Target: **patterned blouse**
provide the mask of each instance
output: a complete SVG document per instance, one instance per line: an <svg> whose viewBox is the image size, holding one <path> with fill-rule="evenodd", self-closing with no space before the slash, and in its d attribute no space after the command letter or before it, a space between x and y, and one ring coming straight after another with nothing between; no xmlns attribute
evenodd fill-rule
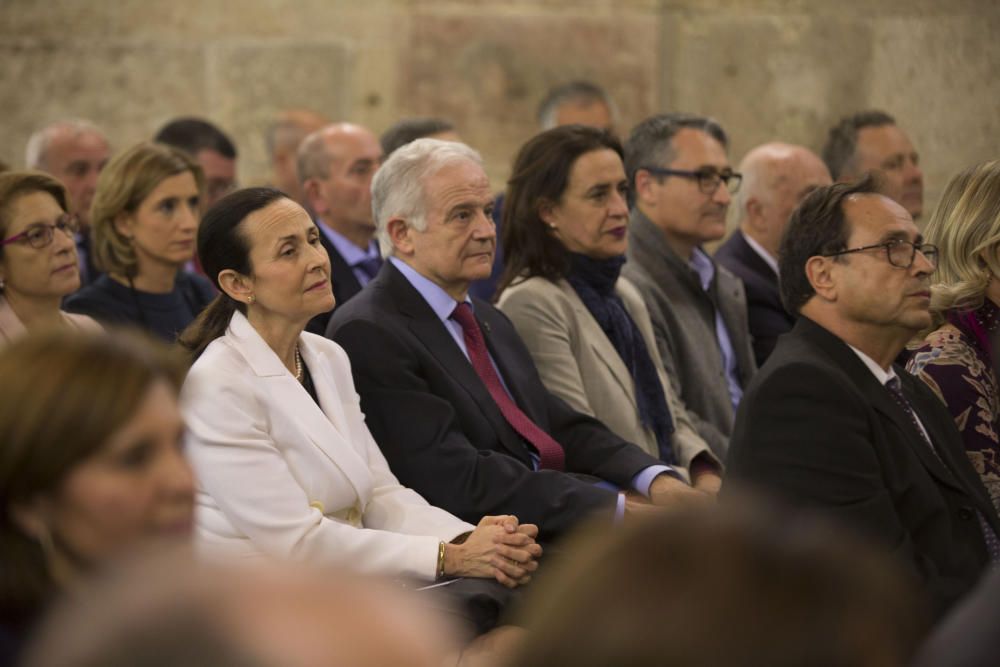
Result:
<svg viewBox="0 0 1000 667"><path fill-rule="evenodd" d="M927 335L922 344L911 346L907 370L921 378L946 404L962 434L968 457L979 474L995 506L1000 510L1000 439L997 432L1000 427L1000 390L990 355L990 336L1000 325L1000 309L987 299L982 307L973 312L949 314L948 322Z"/></svg>

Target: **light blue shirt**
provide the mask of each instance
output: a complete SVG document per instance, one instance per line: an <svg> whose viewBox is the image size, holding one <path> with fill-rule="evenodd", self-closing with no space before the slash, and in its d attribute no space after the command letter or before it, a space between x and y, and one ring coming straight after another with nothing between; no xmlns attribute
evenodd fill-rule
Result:
<svg viewBox="0 0 1000 667"><path fill-rule="evenodd" d="M361 249L338 232L334 230L317 218L315 222L317 226L324 235L328 239L350 268L362 287L368 284L371 279L367 273L358 267L361 262L379 257L380 253L378 245L374 240L370 241L367 251Z"/></svg>
<svg viewBox="0 0 1000 667"><path fill-rule="evenodd" d="M439 286L396 257L390 257L389 260L401 273L422 297L441 322L459 347L465 357L469 358L461 325L450 317L458 302ZM648 497L650 487L654 478L662 472L677 476L676 472L668 465L655 465L640 471L631 481L631 488ZM623 493L618 495L616 521L620 521L624 513L625 501ZM506 392L511 395L491 353L490 360ZM617 486L608 482L601 482L596 485L615 491L621 491ZM533 450L531 456L533 467L537 471L539 458ZM464 301L474 308L471 300L467 295Z"/></svg>
<svg viewBox="0 0 1000 667"><path fill-rule="evenodd" d="M735 353L730 336L718 308L713 308L715 319L716 338L722 356L727 385L734 411L736 410L742 398L743 392L739 379L737 362ZM715 274L716 268L712 260L699 248L694 248L689 265L698 274L703 290L708 293Z"/></svg>

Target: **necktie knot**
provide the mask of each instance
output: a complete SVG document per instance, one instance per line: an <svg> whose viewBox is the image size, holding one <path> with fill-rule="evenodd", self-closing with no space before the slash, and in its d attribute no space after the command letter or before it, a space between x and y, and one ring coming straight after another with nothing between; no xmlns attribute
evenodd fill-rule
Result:
<svg viewBox="0 0 1000 667"><path fill-rule="evenodd" d="M354 266L362 271L369 279L373 279L378 272L383 262L382 257L376 256L361 260L361 261L354 265Z"/></svg>

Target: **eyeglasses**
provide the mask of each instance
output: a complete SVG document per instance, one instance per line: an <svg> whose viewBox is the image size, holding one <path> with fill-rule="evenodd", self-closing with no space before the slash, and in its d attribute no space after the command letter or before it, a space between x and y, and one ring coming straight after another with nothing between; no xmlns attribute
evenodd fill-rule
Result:
<svg viewBox="0 0 1000 667"><path fill-rule="evenodd" d="M29 226L24 232L0 241L0 247L17 242L26 243L36 249L41 249L52 243L54 236L54 230L58 229L72 238L78 231L80 226L78 216L71 214L62 214L54 224L39 223Z"/></svg>
<svg viewBox="0 0 1000 667"><path fill-rule="evenodd" d="M697 180L700 191L704 194L714 194L721 183L724 183L729 193L733 194L738 191L742 181L742 175L730 169L719 170L712 168L705 168L694 171L672 169L650 166L644 166L639 168L658 176L676 176L693 180Z"/></svg>
<svg viewBox="0 0 1000 667"><path fill-rule="evenodd" d="M917 244L901 239L895 239L883 243L839 251L822 255L826 257L834 257L846 254L861 252L880 248L885 250L887 258L890 264L898 268L909 269L913 264L918 250L928 262L936 269L939 257L939 250L937 246L930 244Z"/></svg>

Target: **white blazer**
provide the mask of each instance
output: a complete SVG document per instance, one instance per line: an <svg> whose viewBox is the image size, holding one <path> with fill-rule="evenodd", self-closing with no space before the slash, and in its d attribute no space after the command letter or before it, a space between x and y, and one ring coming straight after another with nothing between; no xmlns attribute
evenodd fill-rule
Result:
<svg viewBox="0 0 1000 667"><path fill-rule="evenodd" d="M225 335L211 343L190 370L182 391L182 410L188 428L187 451L199 481L196 518L196 540L200 550L211 556L302 558L324 563L337 563L363 572L435 578L439 540L448 541L474 527L425 501L419 494L400 485L365 425L346 353L335 342L306 332L299 339L301 355L311 375L321 405L317 405L242 314L235 313Z"/></svg>

